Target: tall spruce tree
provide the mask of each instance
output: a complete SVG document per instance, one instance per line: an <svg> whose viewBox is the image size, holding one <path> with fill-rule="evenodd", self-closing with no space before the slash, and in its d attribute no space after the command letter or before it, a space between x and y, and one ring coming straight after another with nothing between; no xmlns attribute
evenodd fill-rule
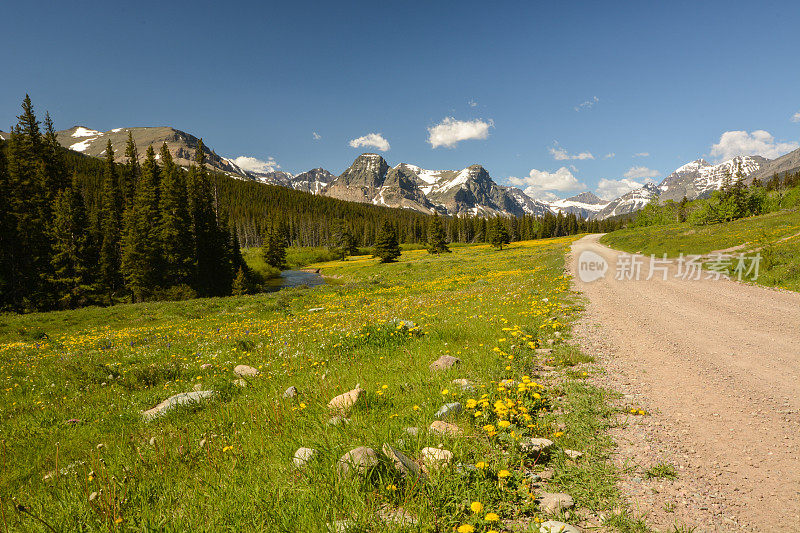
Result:
<svg viewBox="0 0 800 533"><path fill-rule="evenodd" d="M3 143L0 143L0 310L12 309L11 291L12 275L13 271L12 256L17 241L16 234L16 223L11 210L12 201L11 194L12 190L9 179Z"/></svg>
<svg viewBox="0 0 800 533"><path fill-rule="evenodd" d="M427 240L427 249L430 254L448 253L450 250L447 244L445 233L441 220L438 213L434 213L429 222Z"/></svg>
<svg viewBox="0 0 800 533"><path fill-rule="evenodd" d="M263 257L266 264L274 268L281 269L285 268L286 258L286 241L283 233L277 225L274 225L267 233L264 238L262 248Z"/></svg>
<svg viewBox="0 0 800 533"><path fill-rule="evenodd" d="M331 242L329 246L330 251L342 260L345 260L347 256L357 253L358 249L356 244L356 240L352 233L342 219L334 220L331 237Z"/></svg>
<svg viewBox="0 0 800 533"><path fill-rule="evenodd" d="M122 170L120 184L123 200L125 208L129 207L135 194L137 182L141 172L137 147L130 130L129 130L126 145L125 154L126 162Z"/></svg>
<svg viewBox="0 0 800 533"><path fill-rule="evenodd" d="M110 139L107 143L101 193L99 219L100 231L99 256L98 265L99 269L98 276L102 292L107 296L108 303L112 303L122 286L121 261L122 205L123 201L120 186L119 176L114 159L114 151Z"/></svg>
<svg viewBox="0 0 800 533"><path fill-rule="evenodd" d="M96 254L89 230L89 221L83 198L74 181L72 186L58 192L54 202L54 218L52 227L54 247L54 252L51 260L53 268L53 283L56 293L58 305L63 308L71 308L87 304L96 288L94 284L94 274L96 263Z"/></svg>
<svg viewBox="0 0 800 533"><path fill-rule="evenodd" d="M504 245L510 244L511 238L504 222L501 218L497 217L494 221L491 234L490 242L492 246L502 250Z"/></svg>
<svg viewBox="0 0 800 533"><path fill-rule="evenodd" d="M195 155L195 163L192 167L189 174L189 202L193 233L195 237L195 253L194 262L196 266L195 289L200 295L207 296L214 295L217 282L215 278L216 266L218 262L218 229L214 204L213 192L205 164L205 154L202 138L198 144Z"/></svg>
<svg viewBox="0 0 800 533"><path fill-rule="evenodd" d="M380 258L380 263L387 263L395 261L401 254L396 230L389 220L385 220L379 230L376 239L374 250L374 256Z"/></svg>
<svg viewBox="0 0 800 533"><path fill-rule="evenodd" d="M195 245L192 230L192 221L189 210L187 185L184 171L176 166L165 142L160 149L160 159L162 166L161 192L159 197L160 227L160 241L163 257L163 266L162 280L165 286L192 285L195 264L194 253Z"/></svg>
<svg viewBox="0 0 800 533"><path fill-rule="evenodd" d="M143 163L133 199L125 214L125 222L122 251L122 271L126 286L131 293L135 302L141 302L148 298L159 285L160 261L161 257L159 228L158 193L157 185L160 180L160 170L157 164L153 147L149 146Z"/></svg>

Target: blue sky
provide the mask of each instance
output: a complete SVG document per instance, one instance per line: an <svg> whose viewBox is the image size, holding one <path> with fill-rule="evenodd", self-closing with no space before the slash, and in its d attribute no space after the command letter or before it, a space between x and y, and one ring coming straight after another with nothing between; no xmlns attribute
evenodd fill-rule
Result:
<svg viewBox="0 0 800 533"><path fill-rule="evenodd" d="M797 147L800 130L800 2L770 2L346 2L230 2L5 2L0 23L3 38L0 129L7 130L15 121L21 99L28 91L40 113L49 110L59 130L79 124L104 131L115 127L170 125L202 137L219 154L230 157L249 156L294 173L320 166L338 174L362 151L380 151L391 165L406 161L431 169L458 168L480 162L500 184L514 181L538 196L565 196L600 186L606 197L649 178L657 181L685 162L701 157L714 161L739 153L759 152L772 157ZM350 147L351 141L364 137L374 145Z"/></svg>

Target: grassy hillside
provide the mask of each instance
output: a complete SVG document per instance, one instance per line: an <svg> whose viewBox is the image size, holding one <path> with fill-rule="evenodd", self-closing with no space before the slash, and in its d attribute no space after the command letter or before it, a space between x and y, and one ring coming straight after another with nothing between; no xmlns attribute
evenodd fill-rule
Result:
<svg viewBox="0 0 800 533"><path fill-rule="evenodd" d="M708 254L714 251L740 247L734 253L744 252L751 256L758 251L762 254L761 275L757 282L765 285L800 290L800 210L794 209L775 212L764 215L744 218L730 222L701 226L696 226L686 223L634 228L615 231L602 237L601 242L613 248L633 253L652 254L660 255L666 253L670 258L682 254Z"/></svg>
<svg viewBox="0 0 800 533"><path fill-rule="evenodd" d="M523 530L546 517L532 499L537 490L528 476L547 467L553 472L548 491L571 493L576 503L570 522L606 511L608 527L640 532L642 525L610 510L619 509L613 468L606 462L610 444L603 431L612 416L603 392L585 384L585 372L569 366L589 360L565 340L579 307L563 273L564 253L572 238L516 243L500 253L485 246L460 246L451 254L435 258L420 250L404 252L400 262L382 266L367 257L317 265L338 283L313 289L290 289L275 294L97 308L20 316L0 315L0 465L0 521L7 530L62 531L321 531L340 520L356 531L400 531L402 526L376 520L378 511L403 508L419 521L410 531ZM386 442L418 460L424 447L443 447L454 454L448 467L431 469L426 479L403 478L384 457L368 476L337 476L335 466L341 455L360 445L380 451ZM196 389L216 391L210 400L177 408L148 423L139 414L172 395ZM341 424L332 424L328 400L359 385L367 391ZM454 437L426 431L442 404L459 401L465 410L449 420L463 433ZM550 461L521 453L515 443L530 436L549 437L557 444ZM300 446L317 449L317 456L301 470L292 465L292 456ZM429 364L446 353L462 360L451 370L431 372ZM234 366L248 364L260 372L236 386ZM562 450L580 450L585 457L573 462ZM290 385L300 390L296 399L282 398ZM552 355L534 351L550 342L555 346ZM472 389L453 383L458 377L470 380ZM398 325L397 320L414 321L410 329ZM408 426L422 428L416 436L407 433Z"/></svg>

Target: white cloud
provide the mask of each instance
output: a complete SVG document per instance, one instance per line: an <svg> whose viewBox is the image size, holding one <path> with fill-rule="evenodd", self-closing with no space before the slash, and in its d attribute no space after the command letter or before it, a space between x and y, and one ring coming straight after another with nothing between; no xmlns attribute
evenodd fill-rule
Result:
<svg viewBox="0 0 800 533"><path fill-rule="evenodd" d="M314 140L319 140L321 139L321 135L320 135L316 132L312 132L312 136Z"/></svg>
<svg viewBox="0 0 800 533"><path fill-rule="evenodd" d="M266 161L250 156L240 156L233 159L233 162L241 168L247 171L262 173L274 172L280 168L280 166L271 155Z"/></svg>
<svg viewBox="0 0 800 533"><path fill-rule="evenodd" d="M429 137L427 142L431 144L432 148L436 148L442 146L449 148L454 148L458 142L465 140L476 139L482 140L487 138L489 134L489 128L494 127L493 120L486 121L479 119L468 121L457 120L453 117L447 117L438 124L428 128Z"/></svg>
<svg viewBox="0 0 800 533"><path fill-rule="evenodd" d="M603 178L600 181L596 190L597 196L603 199L610 200L617 198L635 189L643 187L645 183L653 183L652 179L645 179L644 182L640 182L627 178L623 178L619 180L612 180Z"/></svg>
<svg viewBox="0 0 800 533"><path fill-rule="evenodd" d="M648 178L658 177L659 173L657 170L651 169L644 166L636 166L631 168L625 172L624 176L631 179Z"/></svg>
<svg viewBox="0 0 800 533"><path fill-rule="evenodd" d="M594 156L589 152L583 152L576 154L569 154L567 150L559 146L556 141L553 146L548 149L553 156L555 160L579 160L594 159Z"/></svg>
<svg viewBox="0 0 800 533"><path fill-rule="evenodd" d="M616 154L613 152L609 153L604 156L604 159L609 159L614 158Z"/></svg>
<svg viewBox="0 0 800 533"><path fill-rule="evenodd" d="M791 118L791 121L794 122L800 122L800 112L796 112Z"/></svg>
<svg viewBox="0 0 800 533"><path fill-rule="evenodd" d="M532 169L527 176L522 178L512 177L508 178L508 181L515 186L525 187L525 193L534 198L551 199L555 197L550 191L573 191L587 188L586 185L580 182L567 167L562 167L554 172L541 171L536 169Z"/></svg>
<svg viewBox="0 0 800 533"><path fill-rule="evenodd" d="M390 143L379 133L370 133L366 135L349 141L349 145L354 148L363 147L373 147L380 151L384 152L390 150Z"/></svg>
<svg viewBox="0 0 800 533"><path fill-rule="evenodd" d="M587 110L592 108L599 100L598 96L594 96L589 99L574 107L575 111Z"/></svg>
<svg viewBox="0 0 800 533"><path fill-rule="evenodd" d="M473 99L468 102L468 105L473 108L478 106L477 102Z"/></svg>
<svg viewBox="0 0 800 533"><path fill-rule="evenodd" d="M631 156L635 158L640 157L649 157L650 155L650 153L646 152L638 152L640 153L636 153Z"/></svg>
<svg viewBox="0 0 800 533"><path fill-rule="evenodd" d="M759 155L771 159L776 158L786 153L796 149L800 146L797 142L776 142L774 138L769 132L762 130L756 130L750 133L743 131L725 131L720 138L719 143L712 145L710 155L716 158L718 162L728 160L739 155Z"/></svg>

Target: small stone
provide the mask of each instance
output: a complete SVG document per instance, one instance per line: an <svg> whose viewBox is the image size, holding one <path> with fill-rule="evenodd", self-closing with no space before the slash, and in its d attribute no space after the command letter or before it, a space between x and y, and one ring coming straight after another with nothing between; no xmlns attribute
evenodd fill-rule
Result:
<svg viewBox="0 0 800 533"><path fill-rule="evenodd" d="M537 502L541 511L547 513L554 513L562 510L571 509L574 505L574 500L570 495L563 493L541 493L536 499Z"/></svg>
<svg viewBox="0 0 800 533"><path fill-rule="evenodd" d="M452 452L441 448L425 447L421 452L423 461L427 467L432 467L436 468L448 465L453 458Z"/></svg>
<svg viewBox="0 0 800 533"><path fill-rule="evenodd" d="M290 386L290 387L286 389L283 395L283 398L293 398L297 397L298 393L298 389L294 386Z"/></svg>
<svg viewBox="0 0 800 533"><path fill-rule="evenodd" d="M313 448L300 447L295 453L293 457L293 462L297 468L301 468L307 464L314 456L317 452Z"/></svg>
<svg viewBox="0 0 800 533"><path fill-rule="evenodd" d="M338 415L331 417L327 423L330 426L336 426L349 424L350 420L351 419Z"/></svg>
<svg viewBox="0 0 800 533"><path fill-rule="evenodd" d="M310 313L318 312L323 310L325 308L321 307L317 307L315 308L311 308L307 311Z"/></svg>
<svg viewBox="0 0 800 533"><path fill-rule="evenodd" d="M100 450L106 447L104 443L100 443L96 445L96 449Z"/></svg>
<svg viewBox="0 0 800 533"><path fill-rule="evenodd" d="M409 427L405 428L405 430L409 435L415 437L419 435L420 429L417 427Z"/></svg>
<svg viewBox="0 0 800 533"><path fill-rule="evenodd" d="M389 459L404 478L409 477L419 477L420 473L420 468L413 460L408 457L399 450L384 442L382 449L383 453Z"/></svg>
<svg viewBox="0 0 800 533"><path fill-rule="evenodd" d="M441 357L432 363L429 367L431 371L444 370L449 369L456 365L460 364L460 359L449 355L442 355Z"/></svg>
<svg viewBox="0 0 800 533"><path fill-rule="evenodd" d="M98 492L94 491L89 495L89 501L94 501L98 496L99 495Z"/></svg>
<svg viewBox="0 0 800 533"><path fill-rule="evenodd" d="M446 422L438 420L431 423L430 427L430 431L441 435L454 436L461 434L461 429L457 425Z"/></svg>
<svg viewBox="0 0 800 533"><path fill-rule="evenodd" d="M358 402L365 392L365 390L360 388L356 388L345 393L339 395L335 397L328 403L328 407L333 410L337 410L346 413Z"/></svg>
<svg viewBox="0 0 800 533"><path fill-rule="evenodd" d="M526 473L526 477L532 482L534 483L538 483L542 481L542 477L539 474L531 472L530 473Z"/></svg>
<svg viewBox="0 0 800 533"><path fill-rule="evenodd" d="M576 460L583 456L583 453L578 451L567 449L565 449L563 453L573 460Z"/></svg>
<svg viewBox="0 0 800 533"><path fill-rule="evenodd" d="M199 446L200 448L204 448L206 444L206 439L201 439L199 442Z"/></svg>
<svg viewBox="0 0 800 533"><path fill-rule="evenodd" d="M237 376L242 377L253 377L259 374L258 370L250 366L241 364L243 365L238 365L234 368L234 372Z"/></svg>
<svg viewBox="0 0 800 533"><path fill-rule="evenodd" d="M462 411L462 407L461 403L457 402L454 402L443 405L434 415L437 419L447 418L458 415Z"/></svg>
<svg viewBox="0 0 800 533"><path fill-rule="evenodd" d="M553 470L549 469L544 469L546 470L543 470L538 473L542 480L543 480L547 481L552 479L554 474Z"/></svg>
<svg viewBox="0 0 800 533"><path fill-rule="evenodd" d="M400 526L412 526L418 524L418 519L416 516L405 510L401 507L394 509L387 505L383 505L378 509L377 514L379 519L384 522Z"/></svg>
<svg viewBox="0 0 800 533"><path fill-rule="evenodd" d="M552 354L553 349L549 348L538 348L534 350L537 355L548 355Z"/></svg>
<svg viewBox="0 0 800 533"><path fill-rule="evenodd" d="M521 451L526 454L535 456L546 455L551 451L554 443L550 440L545 438L531 438L524 441L520 441L519 446Z"/></svg>
<svg viewBox="0 0 800 533"><path fill-rule="evenodd" d="M476 390L470 380L462 378L458 379L454 379L451 383L456 386L459 387L462 392L473 392Z"/></svg>
<svg viewBox="0 0 800 533"><path fill-rule="evenodd" d="M354 449L348 452L341 457L337 465L337 472L341 475L346 475L352 473L366 474L378 465L378 455L376 451L370 448L361 446Z"/></svg>
<svg viewBox="0 0 800 533"><path fill-rule="evenodd" d="M206 370L212 367L213 365L209 363L205 363L200 366L200 367L202 370Z"/></svg>
<svg viewBox="0 0 800 533"><path fill-rule="evenodd" d="M518 383L514 380L510 379L504 379L499 382L498 385L504 387L508 389L516 387Z"/></svg>
<svg viewBox="0 0 800 533"><path fill-rule="evenodd" d="M151 409L141 412L145 421L150 421L162 415L167 411L178 405L183 405L198 402L203 399L209 398L215 393L210 390L204 391L195 391L186 393L182 393L174 395L160 403Z"/></svg>
<svg viewBox="0 0 800 533"><path fill-rule="evenodd" d="M156 437L152 437L149 439L149 443L151 446L155 446L156 444Z"/></svg>
<svg viewBox="0 0 800 533"><path fill-rule="evenodd" d="M579 529L574 526L561 522L552 520L548 520L540 524L539 533L581 533Z"/></svg>
<svg viewBox="0 0 800 533"><path fill-rule="evenodd" d="M347 520L338 520L331 523L327 524L327 530L331 533L347 533L351 526L351 522Z"/></svg>

